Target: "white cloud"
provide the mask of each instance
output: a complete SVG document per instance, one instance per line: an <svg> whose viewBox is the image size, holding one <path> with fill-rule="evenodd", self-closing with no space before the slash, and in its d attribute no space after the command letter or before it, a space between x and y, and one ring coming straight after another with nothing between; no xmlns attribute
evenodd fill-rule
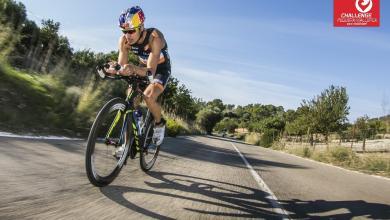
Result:
<svg viewBox="0 0 390 220"><path fill-rule="evenodd" d="M76 50L89 49L96 52L108 52L113 50L117 50L117 40L119 36L118 34L118 30L111 27L107 27L105 28L69 28L71 29L64 28L61 32L62 35L67 36L70 42L72 47L76 49Z"/></svg>
<svg viewBox="0 0 390 220"><path fill-rule="evenodd" d="M335 28L331 22L308 21L299 19L292 19L288 20L284 20L276 21L266 24L267 29L280 33L299 36L313 38L318 40L322 42L326 41L335 42L339 42L347 44L353 44L359 46L373 46L379 49L390 49L390 44L388 40L389 36L388 34L384 34L371 29L351 28Z"/></svg>
<svg viewBox="0 0 390 220"><path fill-rule="evenodd" d="M223 70L215 72L206 71L179 67L173 70L173 74L191 90L194 96L201 98L207 101L216 98L222 99L225 103L229 103L239 105L244 105L252 103L259 103L266 104L281 105L287 108L294 108L298 107L302 99L306 97L307 92L297 88L280 84L257 80L253 80L246 77L242 77L239 73Z"/></svg>

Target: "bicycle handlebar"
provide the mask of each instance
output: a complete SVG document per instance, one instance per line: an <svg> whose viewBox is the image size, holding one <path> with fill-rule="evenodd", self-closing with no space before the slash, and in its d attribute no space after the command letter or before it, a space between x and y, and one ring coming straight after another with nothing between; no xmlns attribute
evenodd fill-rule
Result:
<svg viewBox="0 0 390 220"><path fill-rule="evenodd" d="M150 83L148 78L146 76L132 75L127 76L121 75L116 75L118 74L113 75L105 71L107 70L104 69L108 69L110 68L110 64L106 63L105 64L99 65L96 68L98 75L103 79L114 79L112 80L124 79L129 82L139 82L148 84ZM115 70L118 71L121 69L121 65L117 64L114 67Z"/></svg>

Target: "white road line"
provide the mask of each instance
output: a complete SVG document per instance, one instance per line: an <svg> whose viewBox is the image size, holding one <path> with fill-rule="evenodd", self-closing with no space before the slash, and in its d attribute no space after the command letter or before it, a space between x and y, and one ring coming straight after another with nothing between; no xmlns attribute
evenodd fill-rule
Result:
<svg viewBox="0 0 390 220"><path fill-rule="evenodd" d="M0 137L12 137L16 138L33 139L38 139L55 140L82 140L84 139L74 138L63 137L55 136L41 136L23 135L19 135L6 132L0 132Z"/></svg>
<svg viewBox="0 0 390 220"><path fill-rule="evenodd" d="M251 174L257 183L261 190L268 194L266 197L270 202L274 208L273 207L273 211L279 214L284 218L282 219L289 219L289 216L286 210L285 211L280 203L279 203L277 198L262 179L245 158L234 144L230 142L231 144L237 152L244 162L247 167L250 171Z"/></svg>

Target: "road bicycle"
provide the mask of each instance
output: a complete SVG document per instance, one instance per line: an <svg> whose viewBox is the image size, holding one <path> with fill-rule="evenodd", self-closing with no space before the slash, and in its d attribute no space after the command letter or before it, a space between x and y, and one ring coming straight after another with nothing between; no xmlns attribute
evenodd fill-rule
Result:
<svg viewBox="0 0 390 220"><path fill-rule="evenodd" d="M143 91L150 83L147 77L134 76L111 75L106 72L104 68L109 68L108 64L97 66L97 71L101 78L115 80L123 80L127 82L131 88L131 92L128 93L126 99L120 98L113 98L104 105L98 113L92 126L88 137L85 158L86 173L90 182L95 186L102 187L111 183L117 176L126 162L128 158L135 159L138 152L139 153L140 165L143 171L147 172L152 168L156 161L160 148L152 141L154 124L154 118L148 109L144 115L139 103L143 95ZM118 156L118 147L123 147L123 151L120 151ZM119 70L118 66L114 69Z"/></svg>

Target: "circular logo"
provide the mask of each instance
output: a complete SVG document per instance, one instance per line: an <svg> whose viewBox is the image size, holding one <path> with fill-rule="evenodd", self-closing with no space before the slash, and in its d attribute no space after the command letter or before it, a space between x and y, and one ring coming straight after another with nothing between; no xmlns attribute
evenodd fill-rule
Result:
<svg viewBox="0 0 390 220"><path fill-rule="evenodd" d="M370 11L371 10L373 5L372 0L356 0L356 1L355 5L357 10L362 13L366 13Z"/></svg>

